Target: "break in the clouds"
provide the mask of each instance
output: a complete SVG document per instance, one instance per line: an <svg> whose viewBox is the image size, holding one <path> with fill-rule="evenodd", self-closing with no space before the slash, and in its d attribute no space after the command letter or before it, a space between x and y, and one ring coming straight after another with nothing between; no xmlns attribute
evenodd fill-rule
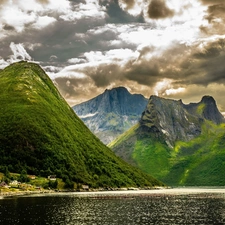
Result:
<svg viewBox="0 0 225 225"><path fill-rule="evenodd" d="M225 112L225 105L222 97L225 93L225 25L225 2L221 0L92 0L26 0L22 1L10 0L0 0L0 69L11 63L20 60L36 61L40 64L54 81L62 94L71 105L87 100L101 93L107 88L112 88L118 86L124 86L134 93L141 93L148 97L152 94L173 98L182 98L184 102L199 101L203 95L209 94L214 96L221 110Z"/></svg>

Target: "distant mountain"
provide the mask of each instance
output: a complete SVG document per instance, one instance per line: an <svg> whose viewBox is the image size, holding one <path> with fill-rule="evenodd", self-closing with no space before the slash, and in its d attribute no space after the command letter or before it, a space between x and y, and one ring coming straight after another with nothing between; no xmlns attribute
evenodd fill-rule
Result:
<svg viewBox="0 0 225 225"><path fill-rule="evenodd" d="M166 99L155 96L151 96L147 106L142 115L140 122L130 129L109 145L115 153L127 161L136 165L144 171L152 174L157 178L171 185L225 185L224 173L225 169L225 122L224 118L217 108L215 100L210 96L204 96L199 103L192 103L185 105L181 100L177 101L169 99Z"/></svg>
<svg viewBox="0 0 225 225"><path fill-rule="evenodd" d="M20 172L25 169L29 174L45 176L54 174L58 177L63 179L68 186L81 184L86 184L92 187L111 187L134 186L149 186L162 184L150 176L127 164L119 158L96 138L76 115L59 93L50 79L40 67L34 63L20 62L11 65L0 72L0 119L1 123L0 130L0 170L3 171L7 167L10 172Z"/></svg>
<svg viewBox="0 0 225 225"><path fill-rule="evenodd" d="M88 127L103 143L107 144L113 140L125 131L127 130L139 121L142 113L146 106L148 101L145 97L139 94L130 94L126 88L122 87L118 87L111 90L105 90L105 92L94 98L86 102L77 105L73 107L73 108L76 113L84 122Z"/></svg>

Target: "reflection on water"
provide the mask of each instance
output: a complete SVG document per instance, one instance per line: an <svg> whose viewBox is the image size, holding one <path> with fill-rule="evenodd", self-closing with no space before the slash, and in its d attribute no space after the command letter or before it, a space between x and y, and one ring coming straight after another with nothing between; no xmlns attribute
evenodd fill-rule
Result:
<svg viewBox="0 0 225 225"><path fill-rule="evenodd" d="M225 193L201 193L181 194L177 195L166 193L152 193L138 194L121 194L91 195L87 196L83 195L70 194L41 196L5 198L0 200L0 224L17 225L15 224L23 225L27 224L36 225L116 225L159 224L194 224L198 225L203 224L225 224Z"/></svg>

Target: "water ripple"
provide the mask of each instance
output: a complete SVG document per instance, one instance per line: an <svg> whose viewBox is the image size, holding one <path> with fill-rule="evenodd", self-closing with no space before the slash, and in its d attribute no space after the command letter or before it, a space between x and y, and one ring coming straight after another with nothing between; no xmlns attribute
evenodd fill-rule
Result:
<svg viewBox="0 0 225 225"><path fill-rule="evenodd" d="M28 197L24 198L20 197L0 200L0 224L21 225L27 224L38 225L118 225L157 224L161 225L186 224L191 224L195 225L205 224L209 225L214 224L225 224L225 193L193 193L191 194L181 194L177 195L169 194L157 194L141 195L137 194L128 196L123 194L117 195L96 195L80 197L74 194L68 195Z"/></svg>

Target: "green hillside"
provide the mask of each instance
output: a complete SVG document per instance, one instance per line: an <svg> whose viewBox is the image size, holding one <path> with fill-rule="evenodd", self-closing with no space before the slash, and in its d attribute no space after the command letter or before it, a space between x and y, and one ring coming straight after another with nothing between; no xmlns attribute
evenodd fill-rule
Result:
<svg viewBox="0 0 225 225"><path fill-rule="evenodd" d="M125 160L135 165L147 173L151 174L169 185L180 186L225 186L225 123L215 124L215 122L202 118L195 126L200 128L200 134L190 140L176 140L173 147L168 146L164 133L156 129L155 124L151 127L147 127L140 123L122 135L108 146L114 151L114 152ZM203 111L203 104L201 103L195 107L200 115ZM184 127L178 131L181 132L186 129L185 123L181 121ZM171 123L164 125L165 129L168 127L171 129ZM173 135L179 137L176 133L165 133L168 135ZM188 118L189 113L185 109L186 116L183 118ZM174 114L169 115L176 121ZM195 116L194 110L192 110L192 116ZM158 111L163 115L163 110ZM166 121L170 121L169 116L168 116ZM176 128L179 126L174 122ZM193 103L192 105L187 107L193 107ZM182 112L180 108L180 116ZM214 109L212 106L210 110ZM163 124L161 119L161 126ZM149 116L152 118L157 118Z"/></svg>
<svg viewBox="0 0 225 225"><path fill-rule="evenodd" d="M189 185L214 186L218 186L225 185L225 124L216 125L211 122L207 121L202 127L202 134L198 137L187 143L183 142L177 142L174 151L174 163L173 163L170 171L164 180L172 183L176 183L180 185Z"/></svg>
<svg viewBox="0 0 225 225"><path fill-rule="evenodd" d="M0 170L3 171L7 165L9 171L19 173L25 169L28 174L47 176L54 173L68 184L74 183L87 184L93 187L111 187L134 186L147 186L162 185L162 183L134 168L119 158L108 148L104 145L93 135L60 95L50 79L45 73L37 64L24 62L19 62L11 65L0 72L0 120L1 124L0 129Z"/></svg>
<svg viewBox="0 0 225 225"><path fill-rule="evenodd" d="M215 125L208 121L203 126L203 131L200 136L188 142L180 141L176 143L174 148L169 148L166 144L154 137L149 138L149 136L137 134L138 132L138 127L134 130L129 131L109 145L116 154L121 156L125 160L137 166L145 172L151 174L169 185L180 186L225 186L225 124ZM137 139L133 143L133 139Z"/></svg>

